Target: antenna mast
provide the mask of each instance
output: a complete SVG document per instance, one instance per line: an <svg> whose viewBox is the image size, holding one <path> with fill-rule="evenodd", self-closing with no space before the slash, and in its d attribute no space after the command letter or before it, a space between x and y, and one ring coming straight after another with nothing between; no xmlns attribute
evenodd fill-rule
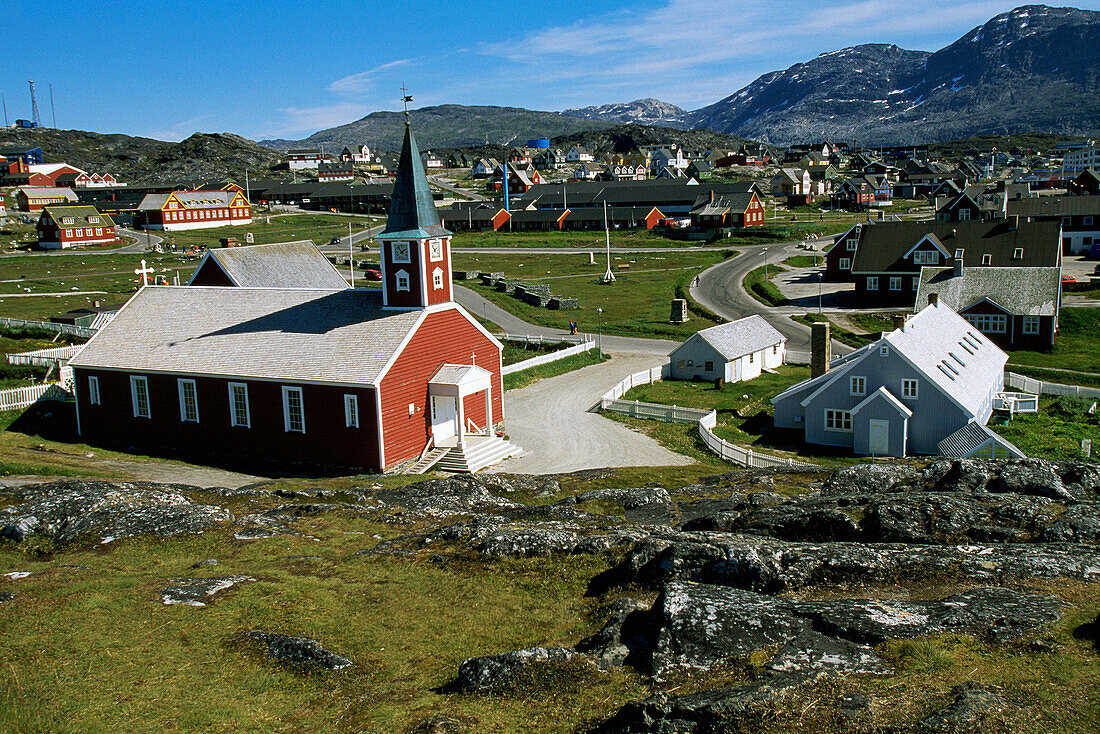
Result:
<svg viewBox="0 0 1100 734"><path fill-rule="evenodd" d="M1 101L3 106L4 122L4 126L7 127L9 123L6 108L6 99L1 92L0 95L0 103Z"/></svg>
<svg viewBox="0 0 1100 734"><path fill-rule="evenodd" d="M605 198L604 203L604 209L605 237L606 246L607 268L603 277L600 283L611 283L616 279L611 267L610 252L610 241L609 228L607 214L607 202Z"/></svg>
<svg viewBox="0 0 1100 734"><path fill-rule="evenodd" d="M28 80L30 90L30 94L32 106L32 120L36 128L37 127L41 126L41 120L35 93L35 84L33 80Z"/></svg>
<svg viewBox="0 0 1100 734"><path fill-rule="evenodd" d="M52 82L49 86L51 111L52 115L53 127L55 129L57 128L56 121L56 114L54 104L54 100L52 88Z"/></svg>

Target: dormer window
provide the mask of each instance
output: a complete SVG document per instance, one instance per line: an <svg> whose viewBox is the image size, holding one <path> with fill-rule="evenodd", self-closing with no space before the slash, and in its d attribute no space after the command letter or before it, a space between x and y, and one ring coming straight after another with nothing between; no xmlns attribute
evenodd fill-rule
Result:
<svg viewBox="0 0 1100 734"><path fill-rule="evenodd" d="M938 263L938 251L933 250L929 251L916 251L913 255L913 263L919 265L934 265Z"/></svg>
<svg viewBox="0 0 1100 734"><path fill-rule="evenodd" d="M1013 260L1019 260L1023 258L1023 254L1024 252L1023 248L1015 248L1013 254Z"/></svg>
<svg viewBox="0 0 1100 734"><path fill-rule="evenodd" d="M70 216L66 216L61 218L62 225L71 225L75 224L75 218Z"/></svg>
<svg viewBox="0 0 1100 734"><path fill-rule="evenodd" d="M403 270L398 270L395 275L396 289L398 291L410 291L410 282L408 273Z"/></svg>
<svg viewBox="0 0 1100 734"><path fill-rule="evenodd" d="M991 265L991 254L987 253L983 253L981 260L981 265L986 266Z"/></svg>
<svg viewBox="0 0 1100 734"><path fill-rule="evenodd" d="M100 218L97 216L88 216L87 221L91 224L96 224L100 223Z"/></svg>

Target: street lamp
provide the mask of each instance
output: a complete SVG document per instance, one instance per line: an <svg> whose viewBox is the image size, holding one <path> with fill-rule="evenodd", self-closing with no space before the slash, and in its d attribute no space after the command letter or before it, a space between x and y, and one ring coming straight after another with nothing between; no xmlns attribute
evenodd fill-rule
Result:
<svg viewBox="0 0 1100 734"><path fill-rule="evenodd" d="M764 246L763 251L765 265L765 280L769 279L768 278L768 265L767 254L768 248Z"/></svg>
<svg viewBox="0 0 1100 734"><path fill-rule="evenodd" d="M818 311L820 315L822 312L822 288L823 274L819 270L818 274L819 288L819 307Z"/></svg>
<svg viewBox="0 0 1100 734"><path fill-rule="evenodd" d="M603 308L597 308L598 322L598 350L599 356L602 360L603 355L602 350L602 316Z"/></svg>

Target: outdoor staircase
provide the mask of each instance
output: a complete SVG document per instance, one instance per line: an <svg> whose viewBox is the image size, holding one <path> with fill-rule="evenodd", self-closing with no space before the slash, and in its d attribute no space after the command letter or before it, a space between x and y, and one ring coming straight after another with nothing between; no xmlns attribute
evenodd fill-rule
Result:
<svg viewBox="0 0 1100 734"><path fill-rule="evenodd" d="M477 436L467 436L465 450L457 446L446 450L446 454L438 464L440 470L457 473L464 472L474 473L486 467L500 462L508 458L522 453L522 449L514 444L499 437Z"/></svg>
<svg viewBox="0 0 1100 734"><path fill-rule="evenodd" d="M423 474L434 466L444 458L451 450L448 446L447 447L434 448L427 453L413 465L403 472L409 474Z"/></svg>

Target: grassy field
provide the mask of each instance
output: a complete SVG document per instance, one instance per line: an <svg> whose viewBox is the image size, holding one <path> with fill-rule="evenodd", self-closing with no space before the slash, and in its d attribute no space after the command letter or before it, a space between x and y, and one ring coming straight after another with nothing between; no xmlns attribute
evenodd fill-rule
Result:
<svg viewBox="0 0 1100 734"><path fill-rule="evenodd" d="M857 348L877 339L879 332L892 329L892 322L888 317L875 314L848 314L848 318L866 330L872 332L870 335L862 333L856 333L839 325L823 314L808 313L789 317L794 321L808 325L817 322L825 322L830 323L831 327L830 331L831 337L849 346Z"/></svg>
<svg viewBox="0 0 1100 734"><path fill-rule="evenodd" d="M153 232L164 237L166 246L173 245L185 249L195 246L215 247L221 237L235 237L244 245L247 233L253 233L255 244L262 244L310 239L318 246L328 244L332 237L345 237L348 233L348 224L352 223L352 232L356 233L383 221L383 217L372 217L318 213L286 215L269 215L256 213L252 224L246 225L174 232Z"/></svg>
<svg viewBox="0 0 1100 734"><path fill-rule="evenodd" d="M1060 312L1060 325L1059 334L1052 352L1014 351L1009 353L1009 368L1014 370L1016 366L1027 366L1039 368L1053 368L1100 375L1100 313L1100 309L1086 308L1062 308ZM1075 384L1073 375L1065 375L1063 379L1041 378L1046 380Z"/></svg>
<svg viewBox="0 0 1100 734"><path fill-rule="evenodd" d="M558 311L528 305L511 296L481 285L479 281L465 281L465 285L528 322L550 327L566 328L570 320L576 321L583 332L596 333L601 319L604 333L637 336L667 337L681 339L713 323L697 317L683 324L669 324L670 306L678 285L683 286L700 271L722 260L724 252L688 252L681 253L647 253L612 254L612 262L617 278L613 284L599 283L607 264L597 255L595 264L588 264L588 256L581 254L489 254L457 253L452 257L457 270L479 270L483 272L502 272L509 277L550 284L555 295L579 298L580 308L576 310ZM597 308L603 308L602 317L597 314Z"/></svg>
<svg viewBox="0 0 1100 734"><path fill-rule="evenodd" d="M505 390L519 389L542 379L553 377L606 361L611 358L606 354L600 354L595 348L582 353L569 356L552 362L503 376L503 386Z"/></svg>
<svg viewBox="0 0 1100 734"><path fill-rule="evenodd" d="M745 276L742 282L743 286L748 293L757 300L766 305L775 306L787 305L789 301L771 280L780 272L785 272L787 269L775 264L762 266L751 271Z"/></svg>
<svg viewBox="0 0 1100 734"><path fill-rule="evenodd" d="M1097 415L1087 413L1094 400L1059 397L1042 397L1037 414L1019 414L1007 423L992 426L996 432L1013 443L1029 457L1039 457L1055 460L1080 460L1085 458L1081 450L1081 439L1091 439L1093 443L1093 459L1100 453L1100 422Z"/></svg>

